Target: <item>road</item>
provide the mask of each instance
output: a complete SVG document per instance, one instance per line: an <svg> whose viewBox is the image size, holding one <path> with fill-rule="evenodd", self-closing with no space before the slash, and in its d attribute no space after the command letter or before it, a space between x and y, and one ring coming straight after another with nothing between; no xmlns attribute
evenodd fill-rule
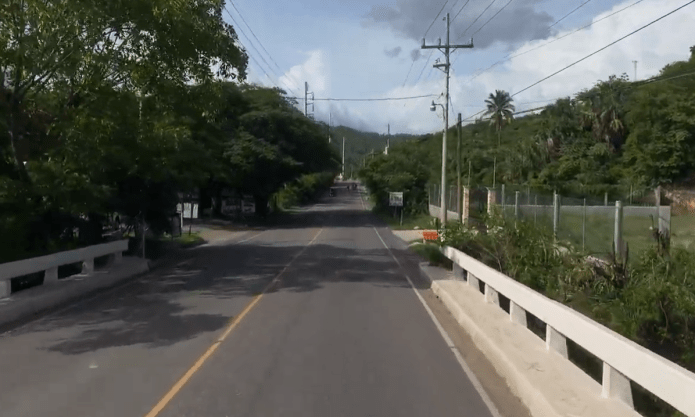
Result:
<svg viewBox="0 0 695 417"><path fill-rule="evenodd" d="M187 250L178 261L135 280L0 335L0 417L39 416L72 417L297 416L409 416L529 416L521 404L424 283L417 270L418 258L373 215L365 210L360 192L342 188L336 197L328 197L293 214L287 222L264 230L253 231L229 241Z"/></svg>

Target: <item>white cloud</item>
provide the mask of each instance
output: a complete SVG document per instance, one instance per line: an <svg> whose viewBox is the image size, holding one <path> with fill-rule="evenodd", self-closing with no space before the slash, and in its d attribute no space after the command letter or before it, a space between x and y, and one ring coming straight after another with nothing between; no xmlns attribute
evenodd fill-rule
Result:
<svg viewBox="0 0 695 417"><path fill-rule="evenodd" d="M497 89L506 90L513 94L520 90L629 33L678 6L671 0L654 0L639 4L572 35L499 65L470 82L471 74L458 74L452 70L451 91L454 111L470 116L483 108L485 98ZM633 59L638 61L637 74L639 80L655 75L668 63L689 58L689 47L695 45L695 7L687 7L616 44L515 97L517 111L541 106L545 103L520 104L574 95L582 89L591 87L599 80L606 80L610 75L627 73L632 80L634 73ZM360 124L367 124L377 131L385 130L386 124L390 122L392 132L424 133L442 129L441 108L437 113L438 117L428 110L431 99L420 99L411 101L366 103L348 107ZM441 93L444 89L443 74L436 70L430 80L424 81L428 68L416 86L397 86L375 97L394 97ZM523 52L553 39L526 42L512 54ZM621 3L594 17L595 21L634 2L630 1ZM501 59L503 55L477 66L484 68ZM558 33L555 37L560 37L577 28ZM477 109L463 106L468 104L480 105ZM450 115L450 125L454 123L455 116ZM420 65L414 65L413 72L419 69ZM418 76L411 73L411 80Z"/></svg>
<svg viewBox="0 0 695 417"><path fill-rule="evenodd" d="M322 21L330 30L312 29L306 32L303 44L311 44L310 52L299 52L301 63L290 68L277 82L282 88L293 87L287 93L303 98L305 80L317 98L373 98L415 96L441 93L445 90L442 71L434 70L431 77L426 79L435 58L443 56L435 50L429 65L416 84L402 86L413 57L420 54L420 40L405 39L388 28L364 27L359 20L341 17ZM455 113L460 112L466 117L481 110L488 95L498 89L514 93L629 33L678 6L673 0L651 0L640 3L577 33L499 65L471 81L476 68L484 69L507 55L529 50L577 29L568 28L547 39L522 42L517 40L510 44L495 44L489 47L455 52L466 55L452 68L451 91L453 106L449 124L455 123ZM690 46L695 45L695 5L685 8L513 98L518 111L541 106L546 103L521 104L573 95L612 75L626 73L633 79L633 59L638 61L637 73L639 80L654 75L669 62L688 59ZM391 124L391 132L425 133L441 130L443 126L441 111L431 112L429 107L432 97L408 101L346 102L315 101L315 118L328 122L330 112L334 125L343 124L351 127L385 133L387 124ZM287 39L286 57L275 56L279 62L297 62L297 38ZM429 51L412 66L406 82L415 83ZM595 21L634 2L626 0L593 17ZM387 57L383 50L401 46L402 53L396 58ZM487 26L492 31L503 25L502 14ZM250 71L250 79L262 79L264 85L272 85L262 73L258 76ZM558 6L558 17L568 11ZM439 36L434 28L428 38ZM535 37L528 35L519 39L529 39ZM364 13L370 11L365 4ZM433 17L438 10L430 12ZM325 34L316 38L316 33Z"/></svg>
<svg viewBox="0 0 695 417"><path fill-rule="evenodd" d="M633 60L638 60L637 79L656 75L662 67L671 62L689 58L689 46L695 43L695 8L686 8L583 61L515 97L516 102L538 101L573 95L583 89L592 87L598 80L605 80L611 75L629 74L630 79L634 78ZM482 101L488 93L500 88L514 93L555 72L646 24L675 7L673 0L655 0L640 4L583 30L551 44L513 59L478 77L467 87L463 82L469 77L456 77L454 83L457 93L474 90L476 101ZM529 42L513 53L528 51L549 40ZM626 6L627 2L594 17L595 21ZM561 37L568 32L561 32L556 37ZM536 106L516 106L527 108Z"/></svg>
<svg viewBox="0 0 695 417"><path fill-rule="evenodd" d="M305 88L304 82L309 82L309 92L313 92L315 97L321 97L330 94L330 66L325 51L321 50L314 50L305 54L309 57L301 64L294 66L279 78L281 88L290 88L303 99Z"/></svg>

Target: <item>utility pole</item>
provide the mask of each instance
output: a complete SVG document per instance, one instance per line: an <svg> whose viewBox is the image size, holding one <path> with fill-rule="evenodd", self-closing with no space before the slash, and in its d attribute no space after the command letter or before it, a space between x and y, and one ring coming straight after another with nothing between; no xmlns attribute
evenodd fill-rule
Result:
<svg viewBox="0 0 695 417"><path fill-rule="evenodd" d="M433 64L435 68L443 67L445 74L446 95L445 100L445 127L443 135L442 154L442 173L441 196L440 202L442 226L445 226L447 218L446 199L446 166L447 136L449 108L449 83L450 61L450 53L459 48L473 48L473 42L472 37L470 44L462 45L450 45L450 16L448 12L445 18L446 22L446 44L442 46L440 38L438 45L426 45L423 37L422 49L438 49L444 53L445 57L445 64Z"/></svg>
<svg viewBox="0 0 695 417"><path fill-rule="evenodd" d="M344 180L345 170L345 137L343 137L342 148L342 176Z"/></svg>
<svg viewBox="0 0 695 417"><path fill-rule="evenodd" d="M639 61L634 60L632 61L634 65L634 81L637 81L637 74L636 76L637 68L637 62Z"/></svg>
<svg viewBox="0 0 695 417"><path fill-rule="evenodd" d="M387 142L386 147L384 153L386 155L388 155L388 151L390 146L390 124L388 124L387 133Z"/></svg>
<svg viewBox="0 0 695 417"><path fill-rule="evenodd" d="M461 142L462 118L461 113L458 113L457 130L458 135L457 142L457 214L459 222L463 223L462 212L461 184Z"/></svg>
<svg viewBox="0 0 695 417"><path fill-rule="evenodd" d="M309 96L310 94L313 101L313 97L314 99L313 92L308 92L308 82L305 82L305 87L304 112L305 116L309 118L313 118L314 104L308 102ZM308 106L311 105L312 114L311 112L311 115L308 111Z"/></svg>
<svg viewBox="0 0 695 417"><path fill-rule="evenodd" d="M332 120L332 115L333 114L329 113L329 118L328 135L328 142L331 143L330 128L331 128Z"/></svg>

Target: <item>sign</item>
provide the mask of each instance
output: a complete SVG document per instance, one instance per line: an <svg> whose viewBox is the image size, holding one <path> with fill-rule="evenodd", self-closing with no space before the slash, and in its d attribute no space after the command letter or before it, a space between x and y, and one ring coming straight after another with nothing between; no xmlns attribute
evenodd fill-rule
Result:
<svg viewBox="0 0 695 417"><path fill-rule="evenodd" d="M255 203L247 201L243 200L245 201L242 201L242 212L245 214L251 214L255 213Z"/></svg>
<svg viewBox="0 0 695 417"><path fill-rule="evenodd" d="M200 206L196 203L184 203L183 206L183 218L198 218L198 206Z"/></svg>
<svg viewBox="0 0 695 417"><path fill-rule="evenodd" d="M439 237L438 231L434 230L425 230L427 231L423 231L423 239L426 240L437 240Z"/></svg>
<svg viewBox="0 0 695 417"><path fill-rule="evenodd" d="M399 207L403 207L403 192L390 192L389 195L389 205L392 206Z"/></svg>

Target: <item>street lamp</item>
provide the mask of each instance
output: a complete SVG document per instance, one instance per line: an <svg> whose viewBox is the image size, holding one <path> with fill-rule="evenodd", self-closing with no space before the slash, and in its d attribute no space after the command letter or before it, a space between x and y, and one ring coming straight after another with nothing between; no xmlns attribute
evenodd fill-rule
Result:
<svg viewBox="0 0 695 417"><path fill-rule="evenodd" d="M447 218L446 195L446 132L447 128L446 124L447 122L446 113L447 109L442 104L436 103L433 100L430 106L430 111L436 111L436 106L441 106L444 112L445 118L445 127L443 132L442 155L442 172L441 179L440 202L440 216L443 227L446 223Z"/></svg>

